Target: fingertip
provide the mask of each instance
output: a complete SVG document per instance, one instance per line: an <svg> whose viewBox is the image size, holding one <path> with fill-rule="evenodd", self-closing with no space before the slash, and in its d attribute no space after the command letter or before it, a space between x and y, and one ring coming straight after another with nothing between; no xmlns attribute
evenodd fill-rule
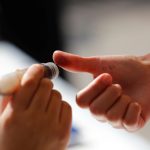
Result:
<svg viewBox="0 0 150 150"><path fill-rule="evenodd" d="M33 64L35 65L31 65L27 70L23 76L21 82L21 84L23 84L27 81L32 78L33 80L38 78L41 79L44 75L44 69L42 65L38 64Z"/></svg>
<svg viewBox="0 0 150 150"><path fill-rule="evenodd" d="M122 88L120 84L114 84L114 85L117 89L122 90Z"/></svg>
<svg viewBox="0 0 150 150"><path fill-rule="evenodd" d="M53 60L55 60L55 58L62 52L59 50L55 50L53 54Z"/></svg>
<svg viewBox="0 0 150 150"><path fill-rule="evenodd" d="M111 75L107 73L103 73L102 75L101 73L101 79L103 83L107 85L111 85L112 83L112 76Z"/></svg>
<svg viewBox="0 0 150 150"><path fill-rule="evenodd" d="M144 116L143 118L142 107L139 103L135 102L134 104L135 110L136 108L138 115L137 113L138 119L137 118L138 122L138 125L140 128L144 126L145 122L146 122Z"/></svg>
<svg viewBox="0 0 150 150"><path fill-rule="evenodd" d="M118 96L121 96L122 92L122 88L120 84L113 84L114 88L115 89L117 89L113 91L117 93L115 94L118 94Z"/></svg>
<svg viewBox="0 0 150 150"><path fill-rule="evenodd" d="M138 130L143 127L145 123L144 124L144 120L141 115L142 111L141 105L139 103L135 102L131 103L129 104L131 105L129 105L127 113L124 120L123 121L123 125L126 130L130 132L134 132Z"/></svg>
<svg viewBox="0 0 150 150"><path fill-rule="evenodd" d="M31 65L31 67L29 67L28 71L34 70L36 72L41 75L44 75L44 70L43 65L39 64L35 64Z"/></svg>
<svg viewBox="0 0 150 150"><path fill-rule="evenodd" d="M139 117L138 121L133 125L128 125L128 124L124 122L123 125L126 131L131 132L135 132L139 130L143 127L145 123L143 119L140 117Z"/></svg>
<svg viewBox="0 0 150 150"><path fill-rule="evenodd" d="M76 96L76 102L79 107L84 108L84 106L82 107L83 104L80 102L80 98L79 97L80 93L77 93Z"/></svg>
<svg viewBox="0 0 150 150"><path fill-rule="evenodd" d="M62 66L64 66L68 64L68 62L65 56L65 52L59 51L61 50L56 50L53 54L53 59L56 64Z"/></svg>
<svg viewBox="0 0 150 150"><path fill-rule="evenodd" d="M77 95L76 97L76 102L79 107L83 108L87 108L89 106L86 102L82 102L78 97Z"/></svg>
<svg viewBox="0 0 150 150"><path fill-rule="evenodd" d="M134 103L132 103L137 110L138 110L139 114L141 114L142 108L140 104L136 102Z"/></svg>
<svg viewBox="0 0 150 150"><path fill-rule="evenodd" d="M53 54L59 53L63 52L60 50L55 50Z"/></svg>
<svg viewBox="0 0 150 150"><path fill-rule="evenodd" d="M140 116L142 109L140 104L136 102L132 102L129 107L130 107L130 110L131 108L134 114L136 112L138 117L139 116Z"/></svg>

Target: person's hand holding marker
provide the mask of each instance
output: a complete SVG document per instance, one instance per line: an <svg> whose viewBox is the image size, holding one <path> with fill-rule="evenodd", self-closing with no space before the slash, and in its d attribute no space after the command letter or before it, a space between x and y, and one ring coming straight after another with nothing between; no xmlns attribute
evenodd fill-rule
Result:
<svg viewBox="0 0 150 150"><path fill-rule="evenodd" d="M149 60L150 56L148 55L136 57L137 56L110 56L82 57L72 54L67 53L60 51L55 51L53 58L56 64L60 66L66 70L73 72L86 72L92 74L94 78L92 82L85 88L78 93L76 100L78 105L83 108L89 108L91 112L96 118L97 120L109 122L113 127L120 128L124 128L129 131L135 131L143 127L150 117L150 91L149 93L150 87L150 65Z"/></svg>
<svg viewBox="0 0 150 150"><path fill-rule="evenodd" d="M70 138L70 134L72 121L72 114L71 107L68 103L64 101L59 91L53 88L53 82L49 78L49 76L53 75L54 68L52 68L52 74L47 70L40 64L35 64L30 67L24 72L21 77L20 84L17 89L12 87L18 84L18 82L12 82L17 83L10 86L6 84L15 74L13 73L3 77L5 80L3 83L1 79L2 86L1 87L0 94L4 94L9 95L11 94L11 98L7 97L0 101L0 150L64 150L67 146Z"/></svg>

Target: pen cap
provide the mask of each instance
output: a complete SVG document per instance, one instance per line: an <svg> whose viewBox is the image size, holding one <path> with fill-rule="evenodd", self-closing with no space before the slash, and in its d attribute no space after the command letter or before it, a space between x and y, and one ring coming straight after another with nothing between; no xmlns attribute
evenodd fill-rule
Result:
<svg viewBox="0 0 150 150"><path fill-rule="evenodd" d="M43 66L44 64L44 76L50 79L54 79L58 77L59 73L59 69L58 68L54 63L50 62L46 63L42 63Z"/></svg>

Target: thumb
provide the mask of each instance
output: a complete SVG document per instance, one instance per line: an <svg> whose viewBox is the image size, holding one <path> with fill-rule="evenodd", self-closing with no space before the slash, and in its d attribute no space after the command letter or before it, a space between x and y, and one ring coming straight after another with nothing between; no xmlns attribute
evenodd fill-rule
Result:
<svg viewBox="0 0 150 150"><path fill-rule="evenodd" d="M93 74L97 71L96 70L99 66L98 67L99 63L99 58L97 57L83 57L76 55L60 51L55 51L53 55L53 59L56 64L68 71L75 72L87 72Z"/></svg>

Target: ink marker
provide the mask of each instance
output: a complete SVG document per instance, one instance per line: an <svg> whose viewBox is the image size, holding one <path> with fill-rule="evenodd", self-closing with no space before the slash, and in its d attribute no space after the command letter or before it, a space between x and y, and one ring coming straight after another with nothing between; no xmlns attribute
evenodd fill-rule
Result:
<svg viewBox="0 0 150 150"><path fill-rule="evenodd" d="M17 70L16 71L5 75L1 77L0 78L0 95L12 95L16 90L19 87L21 79L25 72L26 72L28 68L25 69ZM57 78L59 74L59 70L57 66L53 63L51 62L47 62L49 63L42 63L42 64L44 67L44 77L46 77L50 79L52 79Z"/></svg>

